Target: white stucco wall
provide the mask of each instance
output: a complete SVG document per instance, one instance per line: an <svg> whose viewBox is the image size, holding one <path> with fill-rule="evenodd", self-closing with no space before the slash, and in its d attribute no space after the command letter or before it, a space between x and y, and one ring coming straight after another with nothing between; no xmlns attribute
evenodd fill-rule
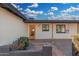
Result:
<svg viewBox="0 0 79 59"><path fill-rule="evenodd" d="M35 32L36 34L35 34L35 39L72 39L72 37L73 35L77 34L77 24L76 23L53 23L51 24L51 23L49 23L49 31L42 31L42 24L44 24L44 23L33 23L33 24L36 24L36 32ZM66 25L66 31L67 31L66 33L56 33L56 24L65 24ZM28 24L31 24L31 23L28 23ZM29 37L29 34L28 37ZM29 27L28 27L29 28ZM29 30L29 29L28 30ZM29 33L29 32L28 32Z"/></svg>
<svg viewBox="0 0 79 59"><path fill-rule="evenodd" d="M27 27L22 20L22 19L8 11L2 8L0 8L0 46L3 45L9 44L16 40L18 39L16 38L19 38L21 36L27 36Z"/></svg>
<svg viewBox="0 0 79 59"><path fill-rule="evenodd" d="M72 36L76 34L77 34L77 24L75 23L60 23L61 24L65 24L66 26L66 31L68 32L64 33L56 33L56 24L58 24L58 23L54 23L53 26L53 39L72 39Z"/></svg>
<svg viewBox="0 0 79 59"><path fill-rule="evenodd" d="M42 24L43 24L45 23L39 24L41 23L37 24L36 29L36 39L51 39L52 37L52 24L49 24L49 31L42 31Z"/></svg>
<svg viewBox="0 0 79 59"><path fill-rule="evenodd" d="M35 32L35 39L51 39L52 37L52 32L51 34L52 30L52 24L49 24L49 29L50 27L49 31L42 31L42 24L47 24L45 23L28 23L28 35L29 33L29 29L30 31L29 26L31 24L35 24L36 25L35 29L36 27ZM29 35L28 36L29 38Z"/></svg>

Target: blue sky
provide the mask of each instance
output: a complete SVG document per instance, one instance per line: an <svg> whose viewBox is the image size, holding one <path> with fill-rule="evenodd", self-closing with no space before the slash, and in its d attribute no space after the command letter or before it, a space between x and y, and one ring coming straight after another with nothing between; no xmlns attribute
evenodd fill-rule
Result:
<svg viewBox="0 0 79 59"><path fill-rule="evenodd" d="M22 13L28 18L33 18L37 20L57 20L60 19L58 20L64 19L62 20L66 19L64 20L69 19L67 20L75 19L79 19L78 15L79 17L79 3L17 3L19 4L15 4L17 9Z"/></svg>

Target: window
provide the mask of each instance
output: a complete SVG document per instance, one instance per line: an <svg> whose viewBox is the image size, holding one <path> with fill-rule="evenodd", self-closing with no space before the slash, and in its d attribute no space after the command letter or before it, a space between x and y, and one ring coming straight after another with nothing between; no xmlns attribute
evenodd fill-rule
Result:
<svg viewBox="0 0 79 59"><path fill-rule="evenodd" d="M56 26L56 33L65 33L66 31L66 27L63 23L62 25L58 24Z"/></svg>
<svg viewBox="0 0 79 59"><path fill-rule="evenodd" d="M42 31L49 31L49 24L42 24Z"/></svg>

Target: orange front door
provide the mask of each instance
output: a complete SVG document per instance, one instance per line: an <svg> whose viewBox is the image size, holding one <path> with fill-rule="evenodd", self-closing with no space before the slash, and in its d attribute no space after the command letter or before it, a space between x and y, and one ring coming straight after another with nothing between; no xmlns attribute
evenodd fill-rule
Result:
<svg viewBox="0 0 79 59"><path fill-rule="evenodd" d="M34 25L29 25L29 39L35 39L35 25L33 24Z"/></svg>

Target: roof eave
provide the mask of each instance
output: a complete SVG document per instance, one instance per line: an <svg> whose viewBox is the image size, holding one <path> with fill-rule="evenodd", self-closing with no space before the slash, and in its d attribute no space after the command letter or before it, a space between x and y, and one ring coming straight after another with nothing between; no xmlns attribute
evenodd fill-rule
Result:
<svg viewBox="0 0 79 59"><path fill-rule="evenodd" d="M0 3L0 7L4 8L11 12L22 19L24 21L28 20L27 19L23 14L22 15L20 11L19 11L13 6L9 3Z"/></svg>

